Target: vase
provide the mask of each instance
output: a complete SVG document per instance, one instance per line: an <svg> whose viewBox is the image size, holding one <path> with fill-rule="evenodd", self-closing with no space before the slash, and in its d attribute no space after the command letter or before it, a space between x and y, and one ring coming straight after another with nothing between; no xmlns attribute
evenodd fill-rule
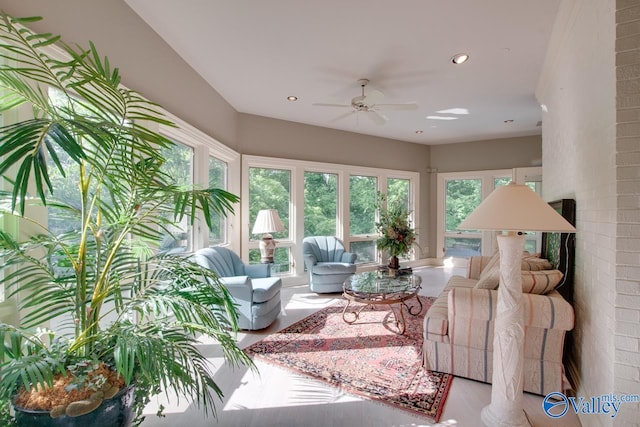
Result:
<svg viewBox="0 0 640 427"><path fill-rule="evenodd" d="M389 264L388 265L389 269L391 269L398 270L400 266L398 257L396 256L391 256L389 260Z"/></svg>

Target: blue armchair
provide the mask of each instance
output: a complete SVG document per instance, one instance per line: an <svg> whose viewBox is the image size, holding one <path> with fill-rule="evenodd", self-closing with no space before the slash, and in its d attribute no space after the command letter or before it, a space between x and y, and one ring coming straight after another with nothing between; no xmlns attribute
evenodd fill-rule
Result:
<svg viewBox="0 0 640 427"><path fill-rule="evenodd" d="M211 247L196 251L193 257L195 262L204 267L214 271L220 278L221 283L228 289L238 305L239 316L238 325L240 329L254 330L263 329L267 327L276 320L281 310L281 292L282 283L280 277L270 277L270 264L257 264L245 265L236 253L226 248L220 247Z"/></svg>
<svg viewBox="0 0 640 427"><path fill-rule="evenodd" d="M329 293L342 292L343 288L343 284L346 279L356 272L356 267L355 262L358 255L345 251L344 245L338 238L331 236L314 236L303 239L303 250L305 265L309 273L311 291L318 293Z"/></svg>

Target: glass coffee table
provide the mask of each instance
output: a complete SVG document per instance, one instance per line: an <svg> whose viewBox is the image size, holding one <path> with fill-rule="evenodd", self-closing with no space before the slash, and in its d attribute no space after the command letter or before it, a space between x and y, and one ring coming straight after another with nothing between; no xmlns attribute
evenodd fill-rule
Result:
<svg viewBox="0 0 640 427"><path fill-rule="evenodd" d="M421 312L423 307L418 295L421 285L421 277L413 274L405 274L391 277L386 271L371 271L353 275L343 283L343 296L348 300L342 314L343 320L349 324L355 323L359 318L361 313L367 306L388 305L394 316L398 334L404 334L405 328L404 308L411 315L416 316ZM405 302L412 298L416 298L419 306L409 307ZM351 306L352 302L364 304L360 306ZM397 303L397 310L393 308Z"/></svg>

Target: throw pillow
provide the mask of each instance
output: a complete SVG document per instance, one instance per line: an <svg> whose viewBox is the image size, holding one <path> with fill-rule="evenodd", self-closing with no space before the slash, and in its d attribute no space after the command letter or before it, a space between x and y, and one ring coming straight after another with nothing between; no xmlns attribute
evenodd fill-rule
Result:
<svg viewBox="0 0 640 427"><path fill-rule="evenodd" d="M545 294L555 289L562 279L563 273L558 270L543 270L539 271L522 271L521 275L522 279L522 289L523 293L538 294Z"/></svg>
<svg viewBox="0 0 640 427"><path fill-rule="evenodd" d="M474 288L477 289L487 289L494 290L498 288L499 284L499 277L500 273L499 266L496 266L487 273L490 273L479 279Z"/></svg>
<svg viewBox="0 0 640 427"><path fill-rule="evenodd" d="M479 277L480 279L485 275L486 275L490 274L490 270L496 266L499 266L500 260L499 252L496 252L490 259L487 263L482 270Z"/></svg>
<svg viewBox="0 0 640 427"><path fill-rule="evenodd" d="M485 270L486 266L493 261L495 255L493 256L471 256L468 262L467 275L466 277L478 280L483 270Z"/></svg>
<svg viewBox="0 0 640 427"><path fill-rule="evenodd" d="M522 260L521 265L521 270L526 271L530 271L549 270L553 269L553 265L546 259L539 258L533 257L527 257Z"/></svg>
<svg viewBox="0 0 640 427"><path fill-rule="evenodd" d="M500 269L499 271L500 263L500 259L498 251L491 259L484 268L481 273L478 281L474 288L479 289L489 289L493 290L497 289L499 283Z"/></svg>

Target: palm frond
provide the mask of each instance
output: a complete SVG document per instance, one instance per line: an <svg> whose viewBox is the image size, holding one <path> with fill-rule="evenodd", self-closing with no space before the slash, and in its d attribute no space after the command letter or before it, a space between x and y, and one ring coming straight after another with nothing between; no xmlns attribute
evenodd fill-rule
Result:
<svg viewBox="0 0 640 427"><path fill-rule="evenodd" d="M188 396L193 397L197 405L203 407L207 414L210 410L215 414L214 392L218 398L222 397L222 391L215 382L210 363L197 348L197 342L194 337L185 334L180 327L157 324L138 324L119 322L116 329L108 331L114 342L107 345L114 348L113 356L115 365L119 372L125 373L125 380L131 382L134 378L134 366L139 368L135 382L160 384L167 394L171 389L179 396Z"/></svg>
<svg viewBox="0 0 640 427"><path fill-rule="evenodd" d="M226 190L175 186L175 178L165 171L163 149L175 144L153 128L157 125L176 126L164 116L161 108L134 91L120 87L120 73L91 43L88 49L64 44L56 35L33 32L21 26L39 18L16 19L0 12L0 57L9 60L0 67L0 112L26 103L32 106L35 118L0 127L0 174L9 189L0 193L0 213L21 217L42 231L24 242L0 230L0 266L8 296L18 301L24 327L34 327L55 319L60 335L68 334L68 340L41 341L33 334L0 324L0 399L11 394L18 385L50 384L54 373L63 371L65 362L94 357L110 364L130 382L146 392L157 391L160 386L194 398L197 404L215 412L214 399L223 395L213 378L209 361L199 352L196 337L202 334L217 339L228 362L255 366L236 344L237 309L230 294L214 273L182 257L152 256L160 240L176 222L186 217L191 225L202 214L210 228L213 214L226 215L240 199ZM54 225L47 227L28 215L27 205L38 201L47 207ZM78 189L64 187L63 195L56 195L52 183L61 176L78 181ZM69 59L59 60L45 49L55 43L63 49ZM67 201L64 191L78 198Z"/></svg>
<svg viewBox="0 0 640 427"><path fill-rule="evenodd" d="M14 18L4 13L0 13L0 43L1 51L6 52L5 57L18 63L16 67L11 67L11 71L28 79L52 87L63 87L62 81L52 69L57 61L43 53L42 48L59 41L59 37L46 33L40 34L32 32L19 25L33 22L42 19L38 17L22 18Z"/></svg>
<svg viewBox="0 0 640 427"><path fill-rule="evenodd" d="M18 172L14 181L11 206L13 210L19 205L19 212L24 216L25 203L30 185L31 173L33 172L36 185L36 192L43 202L46 203L46 190L51 191L51 186L46 159L44 155L45 149L51 152L50 141L53 141L67 151L72 158L79 159L83 157L82 149L69 135L53 122L47 119L32 119L2 127L0 131L0 156L2 160L0 164L0 174L5 174L9 168L19 164ZM60 165L59 170L64 171Z"/></svg>
<svg viewBox="0 0 640 427"><path fill-rule="evenodd" d="M64 361L59 361L49 355L47 351L47 345L37 336L25 331L0 322L0 368L3 374L0 378L0 399L9 399L21 384L28 388L38 385L51 385L53 381L53 375L57 372L64 372Z"/></svg>

